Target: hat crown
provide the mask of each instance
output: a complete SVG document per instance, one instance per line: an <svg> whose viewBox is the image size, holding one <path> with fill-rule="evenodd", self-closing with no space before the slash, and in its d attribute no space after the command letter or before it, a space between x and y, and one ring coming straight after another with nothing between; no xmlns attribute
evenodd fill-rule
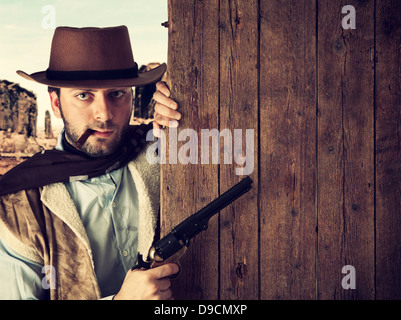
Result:
<svg viewBox="0 0 401 320"><path fill-rule="evenodd" d="M62 27L56 28L52 41L49 68L52 71L86 71L115 70L131 68L135 66L128 30L126 26L120 26L116 27L99 28L89 27L84 28Z"/></svg>
<svg viewBox="0 0 401 320"><path fill-rule="evenodd" d="M154 82L162 78L167 66L163 63L157 67L150 70L138 72L138 66L134 60L127 26L101 28L89 27L82 28L66 27L59 27L55 29L51 47L49 66L46 70L30 74L18 69L17 74L29 80L55 87L78 88L107 88L141 86Z"/></svg>

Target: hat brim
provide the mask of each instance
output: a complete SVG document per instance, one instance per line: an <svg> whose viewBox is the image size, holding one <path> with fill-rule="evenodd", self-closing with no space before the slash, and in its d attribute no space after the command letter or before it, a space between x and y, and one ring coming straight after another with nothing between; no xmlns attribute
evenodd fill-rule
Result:
<svg viewBox="0 0 401 320"><path fill-rule="evenodd" d="M54 87L65 88L95 88L99 89L121 87L126 87L141 86L155 82L161 79L166 70L166 64L164 63L159 66L155 68L145 72L139 72L137 77L133 78L115 79L89 80L51 80L46 77L46 71L38 72L32 74L28 74L24 71L18 70L17 74L24 78L28 80L34 81L42 84Z"/></svg>

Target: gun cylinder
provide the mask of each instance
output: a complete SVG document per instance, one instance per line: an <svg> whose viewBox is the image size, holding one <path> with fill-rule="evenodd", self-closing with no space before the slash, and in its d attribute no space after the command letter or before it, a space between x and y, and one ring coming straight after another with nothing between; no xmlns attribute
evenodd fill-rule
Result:
<svg viewBox="0 0 401 320"><path fill-rule="evenodd" d="M158 262L162 262L163 261L163 257L162 259L159 255L157 255L155 247L152 246L149 251L149 257L150 259Z"/></svg>

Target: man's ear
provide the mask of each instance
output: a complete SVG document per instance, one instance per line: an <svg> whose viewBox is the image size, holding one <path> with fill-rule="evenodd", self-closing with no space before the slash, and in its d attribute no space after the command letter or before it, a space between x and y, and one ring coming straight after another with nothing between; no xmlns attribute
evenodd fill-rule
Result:
<svg viewBox="0 0 401 320"><path fill-rule="evenodd" d="M58 98L57 92L53 91L49 92L51 106L54 114L56 118L62 118L61 116L60 105L59 96Z"/></svg>

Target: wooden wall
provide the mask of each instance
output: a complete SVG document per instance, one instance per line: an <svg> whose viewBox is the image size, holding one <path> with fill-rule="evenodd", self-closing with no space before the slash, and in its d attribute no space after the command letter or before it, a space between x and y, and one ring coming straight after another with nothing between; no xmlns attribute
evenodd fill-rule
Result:
<svg viewBox="0 0 401 320"><path fill-rule="evenodd" d="M195 129L201 142L201 129L242 129L244 155L246 129L254 129L254 169L250 175L254 182L252 190L211 220L208 230L194 240L182 261L182 274L174 281L175 299L401 299L401 2L394 0L246 0L169 0L169 50L168 61L169 85L183 115L178 133L187 128ZM163 235L186 217L197 211L243 178L236 174L237 163L227 164L220 158L220 164L200 164L201 152L199 147L198 164L168 163L189 139L175 145L167 142L168 164L162 165L161 200L161 226ZM346 15L340 11L347 4L356 8L356 29L343 29L341 22ZM345 265L354 266L356 273L356 289L344 289L341 282L347 274L341 271ZM177 132L169 131L166 140L176 139ZM241 155L241 150L234 150L234 155Z"/></svg>

